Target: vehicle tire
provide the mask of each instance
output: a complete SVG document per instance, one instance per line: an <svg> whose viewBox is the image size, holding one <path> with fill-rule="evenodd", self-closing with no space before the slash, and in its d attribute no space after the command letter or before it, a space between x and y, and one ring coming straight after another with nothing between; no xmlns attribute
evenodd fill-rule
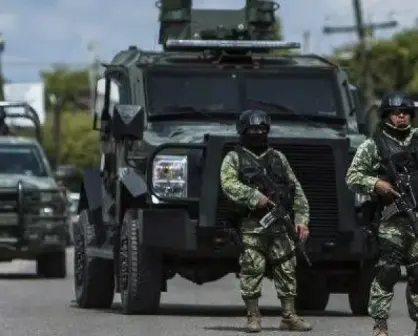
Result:
<svg viewBox="0 0 418 336"><path fill-rule="evenodd" d="M348 293L349 301L350 308L354 316L368 316L368 306L370 294L370 289L375 273L374 266L367 266L362 268L362 270L356 273L353 277L352 281L350 282L351 286Z"/></svg>
<svg viewBox="0 0 418 336"><path fill-rule="evenodd" d="M120 289L123 313L126 314L152 314L157 312L160 304L161 292L161 287L163 276L161 256L158 252L144 246L140 245L139 234L139 230L140 220L137 215L137 210L130 209L125 212L121 236L119 263L120 271Z"/></svg>
<svg viewBox="0 0 418 336"><path fill-rule="evenodd" d="M110 308L113 302L115 285L114 276L113 261L96 257L88 257L86 253L86 248L94 238L94 225L89 221L88 214L88 210L82 210L79 219L79 223L74 225L74 281L75 295L77 304L80 308L95 309L105 309Z"/></svg>
<svg viewBox="0 0 418 336"><path fill-rule="evenodd" d="M65 278L67 274L66 263L66 250L42 254L37 257L37 261L36 270L37 276L45 278Z"/></svg>
<svg viewBox="0 0 418 336"><path fill-rule="evenodd" d="M297 295L295 304L296 310L301 311L323 311L326 309L329 299L330 295L330 291L328 290L327 281L326 277L318 272L306 270L298 274L297 281Z"/></svg>

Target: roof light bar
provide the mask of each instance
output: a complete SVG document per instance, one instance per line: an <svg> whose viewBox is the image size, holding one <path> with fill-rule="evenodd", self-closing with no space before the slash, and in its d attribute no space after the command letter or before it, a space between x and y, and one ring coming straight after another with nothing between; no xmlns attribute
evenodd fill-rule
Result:
<svg viewBox="0 0 418 336"><path fill-rule="evenodd" d="M247 49L258 50L269 49L282 50L297 49L301 48L301 44L297 42L277 41L249 40L186 40L168 39L165 44L166 50L197 49L195 50L210 49L236 49Z"/></svg>

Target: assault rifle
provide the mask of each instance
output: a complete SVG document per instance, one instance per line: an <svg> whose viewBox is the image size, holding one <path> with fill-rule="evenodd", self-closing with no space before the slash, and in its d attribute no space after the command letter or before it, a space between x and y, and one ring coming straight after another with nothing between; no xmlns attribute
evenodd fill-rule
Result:
<svg viewBox="0 0 418 336"><path fill-rule="evenodd" d="M284 207L282 203L276 187L276 183L266 174L266 170L262 167L260 163L248 153L241 151L254 164L256 168L258 168L252 177L262 189L266 197L275 204L270 210L260 221L261 225L266 228L276 222L284 226L288 234L290 239L292 239L295 245L295 250L299 251L308 265L313 266L304 248L304 243L300 238L296 230L295 226L290 217L288 212Z"/></svg>
<svg viewBox="0 0 418 336"><path fill-rule="evenodd" d="M278 222L284 225L289 236L293 240L295 245L295 249L299 251L308 265L313 266L304 248L304 242L300 238L296 231L295 226L287 212L280 203L279 200L270 211L260 220L260 224L264 227L268 227L275 222ZM266 177L264 174L262 177Z"/></svg>
<svg viewBox="0 0 418 336"><path fill-rule="evenodd" d="M404 214L408 217L412 231L417 238L418 236L418 219L416 214L417 208L417 201L414 192L413 184L411 183L412 175L411 171L415 170L418 165L418 161L415 153L405 152L392 155L389 160L388 171L389 176L393 176L395 180L395 186L400 195L400 196L382 210L382 220L387 220L396 214L400 213ZM413 177L418 181L417 176Z"/></svg>

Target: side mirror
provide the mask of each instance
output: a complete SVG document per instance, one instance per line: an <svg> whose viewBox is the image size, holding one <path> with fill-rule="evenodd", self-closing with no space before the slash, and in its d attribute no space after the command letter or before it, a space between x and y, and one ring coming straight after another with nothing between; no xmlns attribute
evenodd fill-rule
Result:
<svg viewBox="0 0 418 336"><path fill-rule="evenodd" d="M118 83L111 79L104 77L100 77L95 84L94 107L94 111L93 130L100 130L100 127L98 125L98 120L100 120L105 109L110 112L113 105L118 103L120 98L119 95L119 90ZM108 100L104 98L108 96Z"/></svg>
<svg viewBox="0 0 418 336"><path fill-rule="evenodd" d="M112 131L112 135L115 140L122 140L126 139L135 140L143 140L144 124L144 109L140 106L134 105L130 105L116 104L114 107L111 127Z"/></svg>

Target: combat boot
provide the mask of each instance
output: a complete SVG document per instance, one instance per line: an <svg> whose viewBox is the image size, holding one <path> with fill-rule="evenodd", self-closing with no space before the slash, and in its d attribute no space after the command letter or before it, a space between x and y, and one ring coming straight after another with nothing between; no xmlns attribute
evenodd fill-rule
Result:
<svg viewBox="0 0 418 336"><path fill-rule="evenodd" d="M374 324L372 336L386 336L390 335L388 333L387 320L385 319L375 319L375 324ZM418 335L416 332L415 335Z"/></svg>
<svg viewBox="0 0 418 336"><path fill-rule="evenodd" d="M282 306L282 319L281 323L279 327L280 330L293 331L308 331L312 330L312 326L297 315L294 304L294 297L290 298L284 298L281 300Z"/></svg>
<svg viewBox="0 0 418 336"><path fill-rule="evenodd" d="M261 330L261 315L259 309L258 303L258 299L254 299L250 300L245 300L246 307L247 311L247 317L246 332L252 333L253 332L260 332Z"/></svg>

